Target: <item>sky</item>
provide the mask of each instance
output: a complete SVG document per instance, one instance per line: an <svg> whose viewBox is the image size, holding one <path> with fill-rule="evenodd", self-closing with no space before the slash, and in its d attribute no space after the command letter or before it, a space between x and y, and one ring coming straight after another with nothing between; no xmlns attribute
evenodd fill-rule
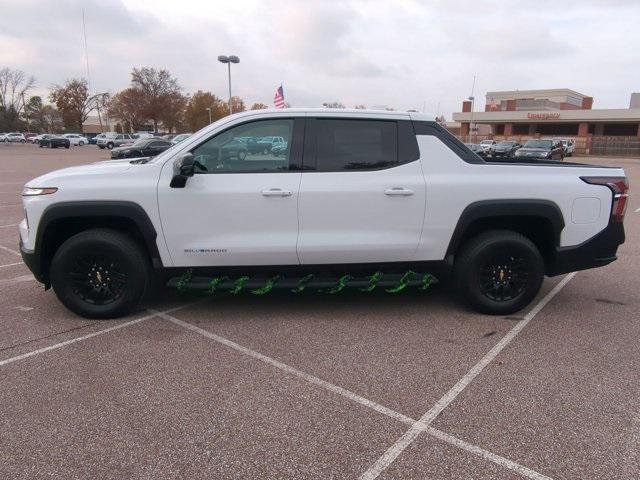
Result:
<svg viewBox="0 0 640 480"><path fill-rule="evenodd" d="M241 96L247 103L260 102L271 105L276 88L283 83L286 101L293 106L314 107L337 100L349 107L356 105L386 105L399 110L415 109L451 118L451 112L460 111L462 100L470 95L475 75L476 109L483 110L485 92L497 90L569 88L594 97L594 108L628 108L630 93L640 91L640 63L638 59L640 7L639 0L539 0L535 1L397 0L235 0L231 1L159 0L0 0L0 66L22 70L36 77L36 93L47 94L50 87L73 77L89 77L91 92L116 92L128 86L132 67L167 68L178 80L185 94L206 89L225 99L228 94L226 66L217 61L217 55L238 55L240 63L232 66L232 94ZM82 23L84 8L89 66L87 73Z"/></svg>

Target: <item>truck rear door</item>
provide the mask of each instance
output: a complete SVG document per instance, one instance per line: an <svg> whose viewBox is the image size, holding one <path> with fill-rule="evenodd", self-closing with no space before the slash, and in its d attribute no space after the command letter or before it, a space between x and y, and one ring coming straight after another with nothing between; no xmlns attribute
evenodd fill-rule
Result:
<svg viewBox="0 0 640 480"><path fill-rule="evenodd" d="M396 120L333 118L307 118L305 134L305 146L299 204L299 226L298 254L302 264L369 263L406 261L414 258L420 237L424 219L426 186L419 159L419 151L410 121Z"/></svg>

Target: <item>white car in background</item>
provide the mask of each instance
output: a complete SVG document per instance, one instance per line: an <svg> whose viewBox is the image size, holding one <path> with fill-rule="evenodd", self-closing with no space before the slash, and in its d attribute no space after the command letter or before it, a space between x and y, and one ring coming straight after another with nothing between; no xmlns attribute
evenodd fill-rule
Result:
<svg viewBox="0 0 640 480"><path fill-rule="evenodd" d="M553 140L559 142L563 145L564 149L564 157L568 157L573 155L575 151L575 141L572 139L555 139Z"/></svg>
<svg viewBox="0 0 640 480"><path fill-rule="evenodd" d="M174 145L179 143L188 138L193 134L190 133L184 133L186 134L181 134L174 137L171 141L172 144Z"/></svg>
<svg viewBox="0 0 640 480"><path fill-rule="evenodd" d="M498 143L494 140L490 140L486 139L488 140L482 140L479 145L484 153L490 153L492 148Z"/></svg>
<svg viewBox="0 0 640 480"><path fill-rule="evenodd" d="M89 142L88 138L78 134L65 134L64 137L69 139L71 145L77 146L81 146L89 144Z"/></svg>
<svg viewBox="0 0 640 480"><path fill-rule="evenodd" d="M24 135L20 133L14 132L16 133L9 133L4 137L3 141L7 142L18 143L26 143L26 139Z"/></svg>
<svg viewBox="0 0 640 480"><path fill-rule="evenodd" d="M38 135L37 135L28 139L28 142L34 144L39 144L39 142L44 136L44 134L40 134Z"/></svg>

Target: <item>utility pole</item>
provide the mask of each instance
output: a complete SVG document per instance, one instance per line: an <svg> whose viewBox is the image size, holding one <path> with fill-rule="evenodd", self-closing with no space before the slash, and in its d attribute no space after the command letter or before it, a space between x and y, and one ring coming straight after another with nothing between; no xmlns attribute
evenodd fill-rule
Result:
<svg viewBox="0 0 640 480"><path fill-rule="evenodd" d="M474 92L476 79L476 75L474 75L473 80L471 92L471 96L470 94L469 99L471 102L470 123L469 127L470 129L469 136L469 143L476 143L472 141L473 123L474 101L475 101ZM477 133L475 137L477 141Z"/></svg>
<svg viewBox="0 0 640 480"><path fill-rule="evenodd" d="M27 123L27 133L30 133L29 118L28 111L26 105L24 94L24 92L22 92L21 97L22 95L23 107Z"/></svg>
<svg viewBox="0 0 640 480"><path fill-rule="evenodd" d="M229 98L228 104L229 108L229 113L232 114L232 105L231 101L232 97L231 82L231 63L236 63L236 64L240 62L240 60L237 56L233 55L228 56L224 55L220 55L217 60L222 63L226 63L228 67L228 76Z"/></svg>

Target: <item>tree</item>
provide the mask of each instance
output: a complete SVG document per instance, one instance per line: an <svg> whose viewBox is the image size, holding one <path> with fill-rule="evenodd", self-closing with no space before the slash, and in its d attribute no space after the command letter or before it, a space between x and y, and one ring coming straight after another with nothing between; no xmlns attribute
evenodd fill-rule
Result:
<svg viewBox="0 0 640 480"><path fill-rule="evenodd" d="M61 130L63 127L62 117L53 105L43 105L41 96L33 96L28 101L24 109L25 118L28 122L28 126L30 131L42 133L52 133Z"/></svg>
<svg viewBox="0 0 640 480"><path fill-rule="evenodd" d="M326 108L333 108L344 109L346 108L344 104L343 104L339 102L335 101L333 102L329 102L323 103L323 106Z"/></svg>
<svg viewBox="0 0 640 480"><path fill-rule="evenodd" d="M211 122L215 121L228 115L228 104L210 92L205 92L198 90L188 101L186 107L184 116L186 125L189 127L190 131L194 132L209 124L209 111L206 109L211 109Z"/></svg>
<svg viewBox="0 0 640 480"><path fill-rule="evenodd" d="M147 119L143 110L143 92L133 88L128 88L113 96L109 101L108 110L108 115L113 118L121 121L121 123L127 125L137 131Z"/></svg>
<svg viewBox="0 0 640 480"><path fill-rule="evenodd" d="M24 108L25 95L35 86L35 78L32 76L27 76L22 70L13 70L5 67L0 70L0 130L5 131L18 130L20 126L20 115Z"/></svg>
<svg viewBox="0 0 640 480"><path fill-rule="evenodd" d="M251 110L257 110L270 108L265 104L261 103L255 103L251 106Z"/></svg>
<svg viewBox="0 0 640 480"><path fill-rule="evenodd" d="M355 109L364 109L368 108L366 106L362 104L359 104L354 106Z"/></svg>
<svg viewBox="0 0 640 480"><path fill-rule="evenodd" d="M64 85L58 85L54 86L50 94L50 99L57 107L62 116L65 128L72 131L81 131L83 125L90 113L95 107L95 98L89 96L87 80L83 78L68 79Z"/></svg>
<svg viewBox="0 0 640 480"><path fill-rule="evenodd" d="M179 92L175 92L167 97L165 109L161 112L160 119L164 127L171 133L180 129L181 129L184 123L185 115L185 111L188 99Z"/></svg>
<svg viewBox="0 0 640 480"><path fill-rule="evenodd" d="M232 97L231 98L231 109L233 113L237 113L242 112L246 110L246 107L243 100L239 97L238 96L234 96Z"/></svg>
<svg viewBox="0 0 640 480"><path fill-rule="evenodd" d="M168 70L157 70L154 68L143 67L139 69L134 68L131 74L131 88L139 92L141 103L141 111L145 117L153 122L154 130L158 132L158 124L163 118L175 118L176 112L170 113L166 111L176 107L180 102L176 102L177 95L180 95L181 89L176 79L172 77Z"/></svg>

